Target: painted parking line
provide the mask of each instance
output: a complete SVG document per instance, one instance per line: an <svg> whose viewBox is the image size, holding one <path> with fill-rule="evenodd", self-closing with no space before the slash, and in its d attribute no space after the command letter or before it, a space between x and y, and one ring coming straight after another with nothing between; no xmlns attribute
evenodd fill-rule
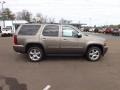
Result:
<svg viewBox="0 0 120 90"><path fill-rule="evenodd" d="M51 85L47 85L43 90L49 90L51 87Z"/></svg>

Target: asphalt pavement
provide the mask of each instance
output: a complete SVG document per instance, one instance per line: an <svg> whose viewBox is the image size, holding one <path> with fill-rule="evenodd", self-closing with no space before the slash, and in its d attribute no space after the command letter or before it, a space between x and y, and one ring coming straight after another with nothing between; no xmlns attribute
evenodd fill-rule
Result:
<svg viewBox="0 0 120 90"><path fill-rule="evenodd" d="M108 40L120 40L120 36L114 36L110 34L97 33L91 32L82 32L89 35L93 35L102 37Z"/></svg>
<svg viewBox="0 0 120 90"><path fill-rule="evenodd" d="M13 48L12 47L13 43L13 39L10 37L1 37L0 40L0 90L3 90L3 88L7 90L20 90L21 87L21 90L42 90L45 88L49 87L49 90L120 90L120 43L119 39L108 39L108 43L109 49L107 53L100 61L96 62L91 62L87 61L84 57L69 57L71 56L63 57L48 57L44 60L38 63L33 63L26 61L28 60L26 55L21 54L14 52ZM99 34L98 34L98 35L102 36Z"/></svg>

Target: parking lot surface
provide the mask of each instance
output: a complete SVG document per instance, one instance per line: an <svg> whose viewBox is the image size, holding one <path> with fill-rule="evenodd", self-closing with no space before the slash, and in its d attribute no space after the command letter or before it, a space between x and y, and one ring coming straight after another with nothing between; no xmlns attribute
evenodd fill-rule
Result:
<svg viewBox="0 0 120 90"><path fill-rule="evenodd" d="M85 34L98 36L102 37L108 40L120 40L120 36L114 36L110 34L97 33L91 32L84 32Z"/></svg>
<svg viewBox="0 0 120 90"><path fill-rule="evenodd" d="M116 37L110 36L105 36L101 34L96 34L98 35L106 38L107 37L109 49L107 53L100 61L96 62L91 62L87 61L84 57L48 57L44 60L38 63L32 63L27 61L27 59L26 55L19 54L13 51L12 44L13 46L13 42L12 38L6 37L0 37L0 76L8 77L11 78L16 78L14 79L9 79L9 80L13 80L12 86L10 85L9 84L10 88L9 90L20 90L18 87L15 87L15 80L25 88L21 90L40 90L41 90L48 85L52 85L51 86L50 90L120 90L120 44L120 40ZM5 78L7 81L8 79ZM114 38L116 38L118 39L114 39Z"/></svg>

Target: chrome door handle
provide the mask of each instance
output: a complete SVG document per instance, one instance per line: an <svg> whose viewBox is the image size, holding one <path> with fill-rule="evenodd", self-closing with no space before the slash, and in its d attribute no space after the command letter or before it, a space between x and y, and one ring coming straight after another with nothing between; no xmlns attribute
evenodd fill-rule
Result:
<svg viewBox="0 0 120 90"><path fill-rule="evenodd" d="M46 38L42 38L42 40L46 40Z"/></svg>
<svg viewBox="0 0 120 90"><path fill-rule="evenodd" d="M64 39L62 40L66 40L68 39Z"/></svg>

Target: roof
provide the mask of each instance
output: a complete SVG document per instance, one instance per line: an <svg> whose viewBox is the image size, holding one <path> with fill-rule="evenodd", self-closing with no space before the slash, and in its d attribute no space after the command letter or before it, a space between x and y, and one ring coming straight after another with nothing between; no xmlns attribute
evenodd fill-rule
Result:
<svg viewBox="0 0 120 90"><path fill-rule="evenodd" d="M78 23L72 23L69 25L86 25L88 24Z"/></svg>

